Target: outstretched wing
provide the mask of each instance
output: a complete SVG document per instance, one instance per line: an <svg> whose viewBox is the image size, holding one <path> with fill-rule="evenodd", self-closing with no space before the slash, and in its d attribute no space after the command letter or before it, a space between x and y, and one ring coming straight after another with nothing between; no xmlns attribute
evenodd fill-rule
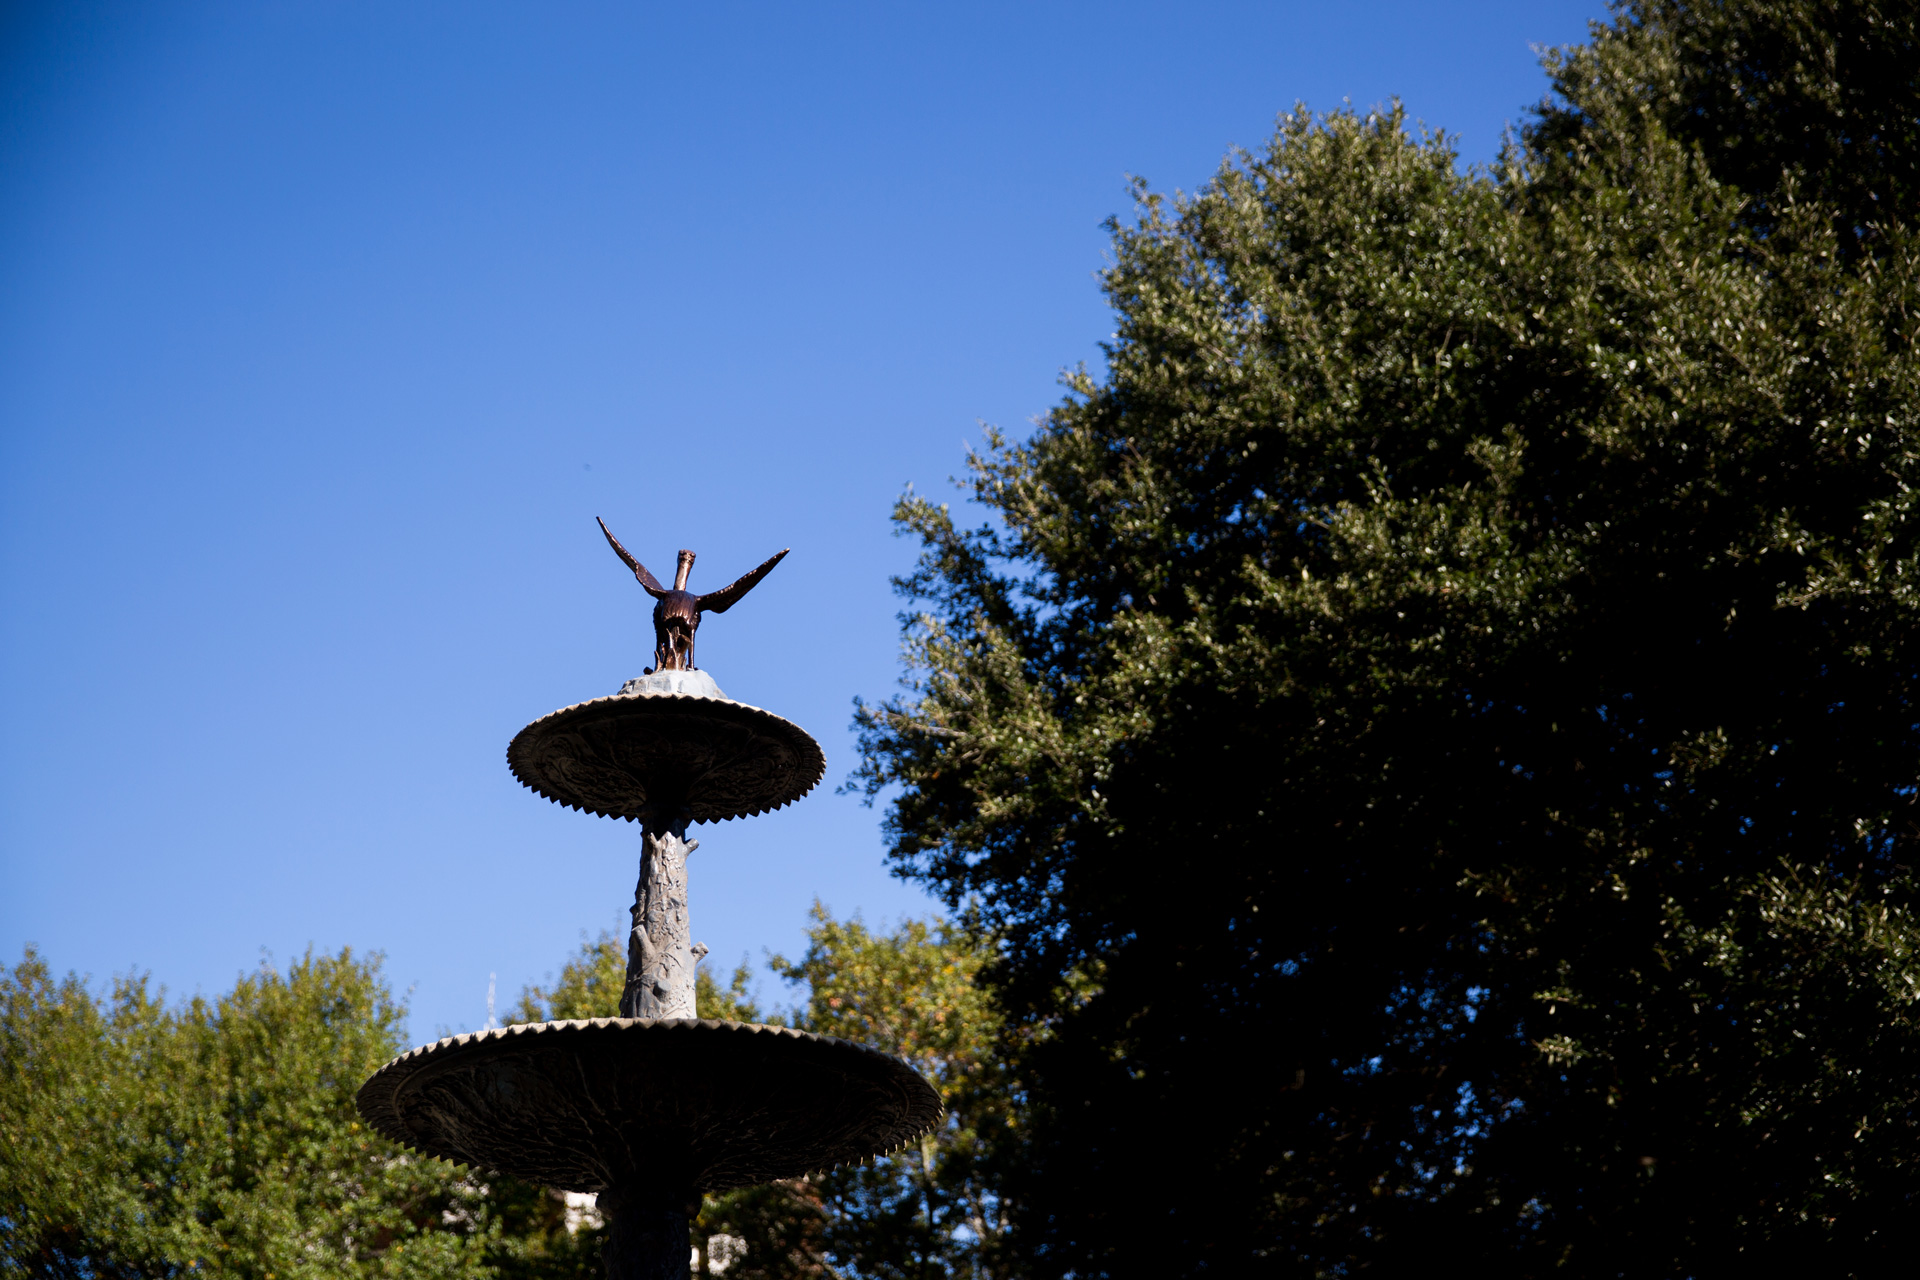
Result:
<svg viewBox="0 0 1920 1280"><path fill-rule="evenodd" d="M790 548L781 551L752 571L721 590L699 596L696 603L697 610L723 613L759 583L788 552Z"/></svg>
<svg viewBox="0 0 1920 1280"><path fill-rule="evenodd" d="M628 565L641 585L651 595L657 598L665 595L665 590L648 570L630 554L606 527L603 520L596 518L607 540L618 556Z"/></svg>

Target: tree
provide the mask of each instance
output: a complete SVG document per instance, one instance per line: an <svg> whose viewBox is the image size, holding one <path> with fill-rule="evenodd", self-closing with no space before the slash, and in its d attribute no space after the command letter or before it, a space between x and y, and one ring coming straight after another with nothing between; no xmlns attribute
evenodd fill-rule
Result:
<svg viewBox="0 0 1920 1280"><path fill-rule="evenodd" d="M816 902L807 952L795 962L776 955L769 964L774 972L806 992L806 1003L794 1021L801 1029L854 1041L900 1055L936 1084L946 1108L945 1125L911 1148L853 1169L832 1171L818 1179L828 1208L823 1251L853 1275L903 1280L964 1275L983 1278L1015 1275L1020 1270L1006 1249L1006 1209L982 1129L1006 1132L1016 1124L1013 1108L993 1047L999 1023L976 979L986 953L962 930L947 922L904 921L891 933L872 933L857 919L837 922Z"/></svg>
<svg viewBox="0 0 1920 1280"><path fill-rule="evenodd" d="M1784 3L1681 3L1676 0L1648 0L1624 7L1615 25L1595 28L1592 44L1548 57L1548 66L1567 94L1563 102L1545 104L1529 140L1536 153L1581 147L1595 118L1648 113L1676 140L1696 147L1715 178L1746 196L1742 219L1764 228L1795 200L1811 200L1834 215L1842 253L1875 251L1878 223L1910 216L1920 195L1920 12L1903 0L1790 0Z"/></svg>
<svg viewBox="0 0 1920 1280"><path fill-rule="evenodd" d="M76 977L56 981L31 949L14 969L0 969L0 1272L55 1277L165 1276L197 1273L279 1280L338 1275L483 1276L498 1233L482 1187L445 1164L408 1155L361 1127L352 1103L361 1081L397 1050L403 1011L391 1001L374 961L308 954L282 974L265 965L212 1004L196 998L173 1010L139 978L120 980L103 1003Z"/></svg>
<svg viewBox="0 0 1920 1280"><path fill-rule="evenodd" d="M1027 1121L1006 1164L1018 1246L1047 1274L1334 1273L1418 1265L1441 1250L1490 1272L1711 1273L1797 1257L1871 1274L1911 1249L1920 1176L1920 920L1915 919L1916 653L1916 243L1896 193L1914 165L1912 13L1858 5L1834 25L1811 3L1641 4L1552 65L1559 94L1492 174L1461 174L1443 135L1409 136L1399 111L1287 116L1264 152L1239 155L1192 197L1141 196L1104 279L1117 318L1103 377L1070 372L1066 398L1024 443L991 436L964 489L990 518L964 530L947 507L910 493L895 518L922 541L906 695L859 711L868 795L890 792L891 856L999 939L988 980L1005 1015ZM1848 78L1861 59L1899 71L1891 108ZM1827 80L1766 59L1827 50ZM1729 32L1749 81L1728 88Z"/></svg>

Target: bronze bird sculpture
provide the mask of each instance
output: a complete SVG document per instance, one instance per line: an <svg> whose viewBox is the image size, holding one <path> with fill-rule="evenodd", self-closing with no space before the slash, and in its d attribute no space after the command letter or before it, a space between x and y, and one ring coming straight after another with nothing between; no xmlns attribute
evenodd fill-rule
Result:
<svg viewBox="0 0 1920 1280"><path fill-rule="evenodd" d="M649 571L621 545L602 520L596 517L605 537L620 559L631 569L640 585L657 601L652 614L656 637L655 666L648 671L694 670L694 641L702 612L723 613L756 586L791 549L784 549L722 590L696 596L685 589L696 554L692 550L680 549L673 589L664 589Z"/></svg>

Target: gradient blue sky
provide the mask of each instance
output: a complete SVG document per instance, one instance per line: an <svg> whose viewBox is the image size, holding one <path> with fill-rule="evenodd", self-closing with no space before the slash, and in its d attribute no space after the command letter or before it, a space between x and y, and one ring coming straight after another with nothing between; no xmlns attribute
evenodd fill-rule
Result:
<svg viewBox="0 0 1920 1280"><path fill-rule="evenodd" d="M586 932L622 926L638 857L637 829L559 809L517 786L503 763L510 735L547 710L613 691L647 661L649 603L599 540L597 514L657 570L696 548L695 586L718 586L784 545L794 552L744 605L702 629L700 658L727 692L806 725L826 746L829 784L781 814L704 829L691 869L695 931L722 965L799 945L811 901L886 923L932 904L885 870L878 812L831 790L853 767L850 700L887 696L899 674L892 574L912 560L887 518L901 487L941 488L984 421L1021 433L1058 398L1058 370L1098 356L1110 323L1094 277L1130 173L1165 189L1202 183L1231 146L1260 144L1281 109L1402 100L1480 163L1546 88L1532 46L1580 40L1600 3L1190 3L997 5L11 4L0 16L0 964L33 942L58 971L149 972L176 994L219 991L266 953L281 965L310 946L383 951L418 1038L481 1025L490 973L502 1002L554 972Z"/></svg>

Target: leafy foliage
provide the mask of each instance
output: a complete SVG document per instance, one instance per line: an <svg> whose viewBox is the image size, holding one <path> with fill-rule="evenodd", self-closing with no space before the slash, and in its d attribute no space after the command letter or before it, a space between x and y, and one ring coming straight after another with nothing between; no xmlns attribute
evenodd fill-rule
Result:
<svg viewBox="0 0 1920 1280"><path fill-rule="evenodd" d="M360 1126L351 1101L361 1082L396 1050L401 1012L390 1000L376 965L351 955L305 956L283 975L265 966L212 1004L197 998L172 1011L138 979L121 980L102 1003L74 976L56 982L33 951L0 976L0 1267L9 1274L86 1277L211 1274L281 1280L323 1276L482 1276L498 1231L486 1208L486 1190L439 1162L410 1157Z"/></svg>
<svg viewBox="0 0 1920 1280"><path fill-rule="evenodd" d="M619 1016L619 1005L626 977L627 959L623 943L604 931L595 939L584 941L578 952L565 963L552 987L531 986L524 991L511 1019L520 1023ZM700 1017L747 1022L784 1025L778 1015L763 1017L749 994L751 968L743 962L733 973L729 987L721 988L708 965L696 968L696 1009Z"/></svg>
<svg viewBox="0 0 1920 1280"><path fill-rule="evenodd" d="M837 921L816 903L807 951L797 962L774 956L770 968L808 995L794 1025L896 1053L937 1084L947 1111L944 1127L906 1151L818 1178L828 1209L822 1251L851 1275L893 1278L1011 1275L1017 1270L1005 1247L1005 1208L981 1129L1006 1132L1016 1124L1006 1082L993 1049L999 1023L976 979L985 955L965 932L946 922L905 921L892 933L872 933L859 920Z"/></svg>
<svg viewBox="0 0 1920 1280"><path fill-rule="evenodd" d="M1764 227L1796 200L1810 200L1834 214L1843 252L1874 249L1879 224L1909 216L1920 199L1920 11L1903 0L1795 0L1785 3L1684 3L1679 0L1647 0L1622 7L1615 25L1595 28L1593 43L1550 57L1547 64L1567 97L1545 105L1529 139L1539 152L1587 146L1595 120L1609 114L1650 117L1674 138L1697 149L1715 177L1749 197L1742 217Z"/></svg>
<svg viewBox="0 0 1920 1280"><path fill-rule="evenodd" d="M1085 1275L1412 1266L1442 1247L1492 1269L1707 1272L1760 1251L1873 1272L1910 1245L1920 1167L1914 938L1915 640L1916 243L1894 203L1915 162L1913 113L1850 79L1860 57L1915 75L1907 10L1862 6L1825 28L1816 2L1640 5L1552 64L1560 97L1491 175L1460 175L1444 136L1410 136L1398 111L1287 116L1265 151L1237 156L1199 193L1169 200L1144 189L1104 280L1117 317L1104 376L1069 373L1066 399L1025 443L991 436L966 486L992 519L966 531L946 506L909 494L895 516L927 549L902 591L926 604L908 624L908 694L859 711L868 794L888 794L893 857L1001 940L992 970L1030 1119L1006 1159L1020 1243L1046 1272ZM1787 57L1828 48L1827 81Z"/></svg>

